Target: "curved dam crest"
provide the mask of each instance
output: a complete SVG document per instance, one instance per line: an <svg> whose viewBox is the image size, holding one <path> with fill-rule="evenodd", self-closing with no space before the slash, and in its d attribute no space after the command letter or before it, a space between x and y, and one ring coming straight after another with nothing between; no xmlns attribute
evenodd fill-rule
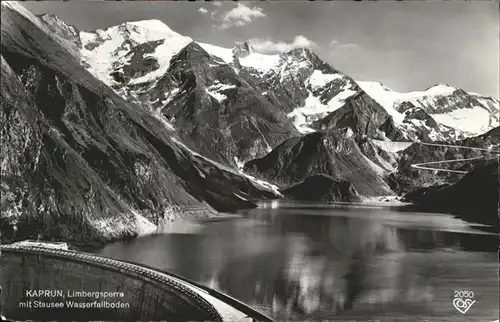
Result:
<svg viewBox="0 0 500 322"><path fill-rule="evenodd" d="M249 316L207 293L208 292L166 273L142 266L77 251L11 244L0 246L1 255L0 262L0 283L2 290L0 301L2 315L9 319L20 320L34 320L42 318L50 320L117 320L126 321L149 320L188 321L243 321Z"/></svg>

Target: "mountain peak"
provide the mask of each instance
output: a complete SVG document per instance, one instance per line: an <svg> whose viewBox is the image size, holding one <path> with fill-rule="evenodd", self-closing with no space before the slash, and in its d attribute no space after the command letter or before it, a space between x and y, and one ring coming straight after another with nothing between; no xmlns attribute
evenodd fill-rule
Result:
<svg viewBox="0 0 500 322"><path fill-rule="evenodd" d="M289 61L293 60L300 61L308 61L317 68L323 69L325 68L330 73L337 73L338 71L324 62L314 51L307 47L296 47L285 52L280 55L284 60Z"/></svg>
<svg viewBox="0 0 500 322"><path fill-rule="evenodd" d="M186 45L186 46L180 50L179 50L175 56L179 56L186 52L200 52L204 54L209 55L209 53L197 42L193 40Z"/></svg>
<svg viewBox="0 0 500 322"><path fill-rule="evenodd" d="M79 42L80 41L79 36L79 30L74 26L67 23L57 15L49 13L45 13L47 14L36 15L38 19L45 23L45 25L49 26L52 32L56 31L55 28L58 27L62 28L65 32L69 33L73 38L73 41Z"/></svg>
<svg viewBox="0 0 500 322"><path fill-rule="evenodd" d="M141 20L135 21L125 22L120 25L125 26L134 26L141 27L147 29L155 30L156 29L173 31L167 25L160 20L156 19L149 19L147 20Z"/></svg>
<svg viewBox="0 0 500 322"><path fill-rule="evenodd" d="M315 55L309 48L305 47L297 47L284 52L285 55L295 56L304 55Z"/></svg>
<svg viewBox="0 0 500 322"><path fill-rule="evenodd" d="M126 22L106 28L82 32L80 37L87 38L95 38L96 36L105 39L112 39L123 38L131 40L136 44L162 39L179 38L183 36L174 31L164 23L157 19L151 19L147 20L143 20Z"/></svg>
<svg viewBox="0 0 500 322"><path fill-rule="evenodd" d="M185 61L195 61L201 59L202 57L209 58L211 57L210 53L203 48L197 41L191 41L182 48L177 51L177 53L172 55L171 62L180 60Z"/></svg>
<svg viewBox="0 0 500 322"><path fill-rule="evenodd" d="M232 50L233 55L238 58L242 58L247 56L255 52L253 47L251 46L250 42L246 41L245 42L237 43L235 47Z"/></svg>
<svg viewBox="0 0 500 322"><path fill-rule="evenodd" d="M182 37L181 35L171 29L171 28L161 21L157 19L152 19L148 20L141 20L137 21L125 22L117 26L112 27L107 29L107 30L116 28L121 31L125 31L129 34L135 34L132 38L140 38L135 40L140 43L153 40L173 38L176 37ZM141 38L145 38L142 41Z"/></svg>
<svg viewBox="0 0 500 322"><path fill-rule="evenodd" d="M50 13L43 13L45 14L41 14L37 15L38 18L43 19L48 19L60 21L65 23L60 17L54 14Z"/></svg>
<svg viewBox="0 0 500 322"><path fill-rule="evenodd" d="M447 84L436 84L426 89L425 92L430 93L428 94L447 95L452 94L453 92L457 90L458 89L454 87Z"/></svg>

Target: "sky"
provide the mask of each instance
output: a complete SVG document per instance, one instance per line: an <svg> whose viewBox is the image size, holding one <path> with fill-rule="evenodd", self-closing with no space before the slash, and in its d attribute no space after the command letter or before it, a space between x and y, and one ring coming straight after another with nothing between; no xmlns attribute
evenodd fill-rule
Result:
<svg viewBox="0 0 500 322"><path fill-rule="evenodd" d="M349 1L312 2L306 1L227 2L99 1L32 1L22 3L35 14L52 13L81 30L91 30L105 28L125 22L149 19L159 19L175 31L199 41L230 48L236 43L249 40L257 51L264 53L274 53L300 46L309 47L332 66L357 80L368 81L378 81L395 91L423 90L436 84L446 84L484 95L500 98L499 33L499 1L411 1L397 1L355 2Z"/></svg>

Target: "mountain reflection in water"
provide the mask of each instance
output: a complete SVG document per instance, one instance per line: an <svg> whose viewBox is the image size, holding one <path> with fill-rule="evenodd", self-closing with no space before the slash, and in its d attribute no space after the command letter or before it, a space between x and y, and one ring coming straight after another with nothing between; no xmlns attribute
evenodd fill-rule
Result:
<svg viewBox="0 0 500 322"><path fill-rule="evenodd" d="M176 273L228 294L279 320L301 319L356 320L398 318L415 320L480 321L497 319L498 313L498 268L496 261L497 236L479 231L448 215L407 212L397 208L306 205L286 205L278 207L265 207L249 211L240 218L186 225L197 228L180 234L166 234L139 238L133 241L112 244L99 251L103 255L145 264ZM474 290L476 302L466 315L459 313L452 305L454 290Z"/></svg>

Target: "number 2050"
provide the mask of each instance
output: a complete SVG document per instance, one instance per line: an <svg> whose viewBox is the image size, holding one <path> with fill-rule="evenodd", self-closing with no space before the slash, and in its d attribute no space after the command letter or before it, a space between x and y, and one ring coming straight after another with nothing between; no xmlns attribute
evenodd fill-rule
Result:
<svg viewBox="0 0 500 322"><path fill-rule="evenodd" d="M463 290L457 291L459 290L455 290L455 297L464 298L474 298L474 293L473 291Z"/></svg>

